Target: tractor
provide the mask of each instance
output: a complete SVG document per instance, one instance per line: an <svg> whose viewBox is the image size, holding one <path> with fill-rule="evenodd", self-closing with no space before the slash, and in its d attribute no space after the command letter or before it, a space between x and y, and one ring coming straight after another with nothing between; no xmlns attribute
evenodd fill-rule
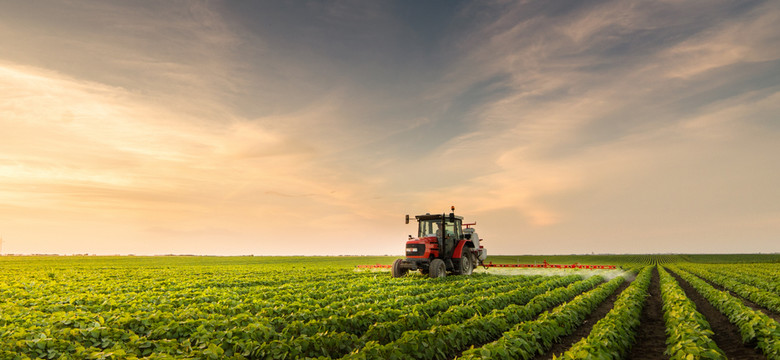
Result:
<svg viewBox="0 0 780 360"><path fill-rule="evenodd" d="M463 217L454 215L454 205L451 213L416 215L415 218L418 223L418 232L416 238L410 235L406 244L406 258L396 260L392 266L392 277L400 277L405 275L410 271L418 271L433 278L445 277L448 273L458 275L469 275L487 257L487 250L480 244L480 240L473 227L476 223L463 224ZM408 225L411 219L407 214L405 220Z"/></svg>

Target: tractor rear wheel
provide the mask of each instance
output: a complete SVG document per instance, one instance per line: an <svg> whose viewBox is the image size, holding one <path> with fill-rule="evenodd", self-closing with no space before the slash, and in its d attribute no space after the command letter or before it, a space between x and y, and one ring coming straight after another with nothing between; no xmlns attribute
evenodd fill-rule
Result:
<svg viewBox="0 0 780 360"><path fill-rule="evenodd" d="M398 259L393 263L392 270L392 275L394 278L398 278L403 276L407 273L409 269L404 267L401 267L402 259Z"/></svg>
<svg viewBox="0 0 780 360"><path fill-rule="evenodd" d="M459 266L458 269L458 273L462 275L471 275L474 268L472 257L470 253L462 254L462 257L457 262Z"/></svg>
<svg viewBox="0 0 780 360"><path fill-rule="evenodd" d="M433 278L446 277L446 266L443 260L439 259L433 259L430 264L429 269L429 276Z"/></svg>

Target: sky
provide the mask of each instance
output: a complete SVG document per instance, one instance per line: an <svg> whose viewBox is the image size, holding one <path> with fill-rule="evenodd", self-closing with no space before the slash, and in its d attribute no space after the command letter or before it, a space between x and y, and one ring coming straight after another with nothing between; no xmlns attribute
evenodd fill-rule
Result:
<svg viewBox="0 0 780 360"><path fill-rule="evenodd" d="M404 215L447 212L451 206L476 228L489 254L678 253L733 253L780 252L780 31L780 1L307 1L273 2L64 0L0 2L0 233L3 254L108 254L317 255L402 254L407 234L417 235L415 224L404 224Z"/></svg>

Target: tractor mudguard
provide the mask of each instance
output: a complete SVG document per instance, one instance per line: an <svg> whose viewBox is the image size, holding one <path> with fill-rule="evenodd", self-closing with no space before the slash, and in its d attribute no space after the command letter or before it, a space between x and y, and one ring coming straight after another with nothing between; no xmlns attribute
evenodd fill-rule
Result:
<svg viewBox="0 0 780 360"><path fill-rule="evenodd" d="M461 258L463 250L465 245L468 240L460 240L457 245L454 251L453 252L452 258L457 259Z"/></svg>

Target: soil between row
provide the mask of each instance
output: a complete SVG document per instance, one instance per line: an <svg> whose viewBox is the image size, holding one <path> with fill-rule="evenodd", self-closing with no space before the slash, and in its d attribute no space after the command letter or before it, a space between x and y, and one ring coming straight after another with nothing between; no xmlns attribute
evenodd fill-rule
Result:
<svg viewBox="0 0 780 360"><path fill-rule="evenodd" d="M664 353L666 348L666 342L665 323L663 317L662 301L660 289L660 277L656 267L653 271L647 299L640 318L640 325L636 336L635 343L627 357L628 359L645 360L669 359Z"/></svg>
<svg viewBox="0 0 780 360"><path fill-rule="evenodd" d="M766 359L766 356L761 353L761 351L749 345L742 344L741 336L737 327L730 322L727 317L713 306L688 283L676 274L670 271L670 273L682 288L688 298L695 303L697 309L706 319L714 333L712 337L716 344L726 355L730 359L742 359L746 360L761 359Z"/></svg>

